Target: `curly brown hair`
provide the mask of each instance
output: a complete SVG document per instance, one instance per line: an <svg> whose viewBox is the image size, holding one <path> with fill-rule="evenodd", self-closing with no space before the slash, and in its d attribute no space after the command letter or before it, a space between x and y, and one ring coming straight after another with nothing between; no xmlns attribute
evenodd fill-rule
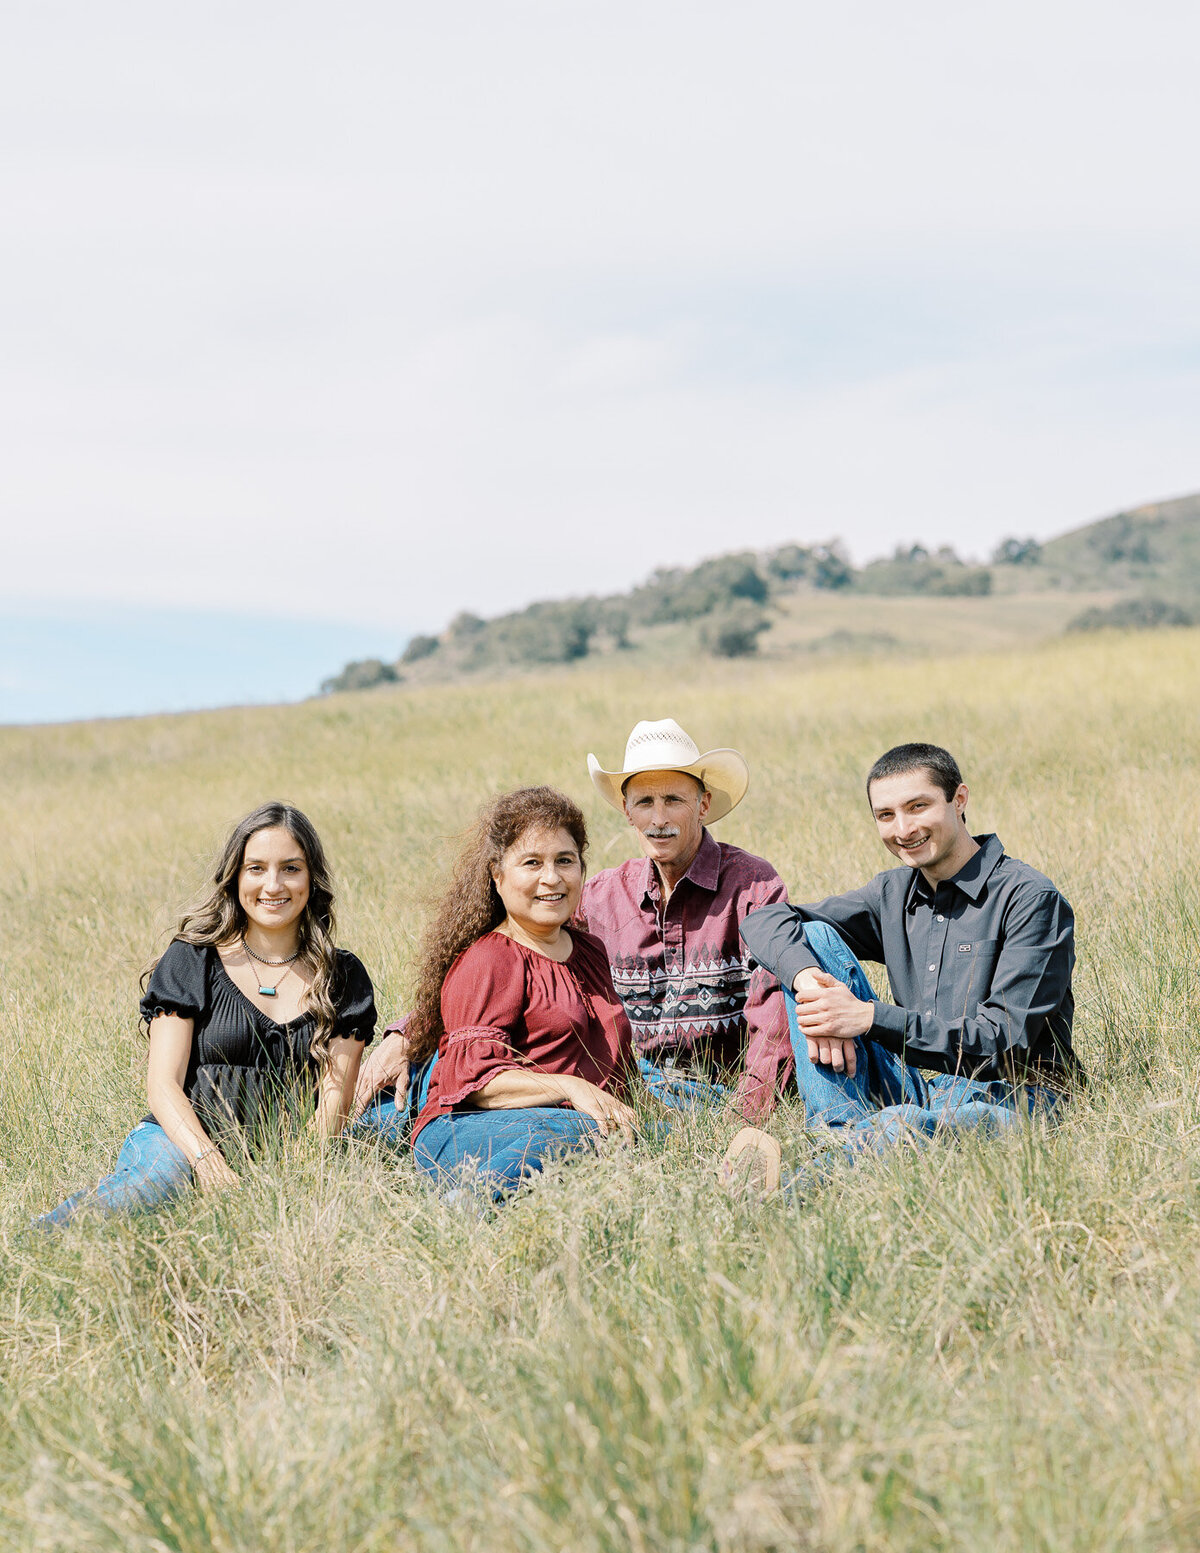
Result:
<svg viewBox="0 0 1200 1553"><path fill-rule="evenodd" d="M572 837L583 863L588 843L584 814L570 798L547 785L519 789L496 797L482 810L457 859L450 880L423 939L414 1005L406 1026L410 1063L414 1066L435 1052L444 1030L441 1009L441 988L454 961L467 947L503 922L506 913L492 877L506 851L529 831L564 830Z"/></svg>

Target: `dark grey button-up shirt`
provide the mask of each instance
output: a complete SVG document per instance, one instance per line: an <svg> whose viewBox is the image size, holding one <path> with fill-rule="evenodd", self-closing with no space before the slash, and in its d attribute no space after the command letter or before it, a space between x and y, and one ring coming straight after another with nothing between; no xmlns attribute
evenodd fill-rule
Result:
<svg viewBox="0 0 1200 1553"><path fill-rule="evenodd" d="M981 848L955 876L932 889L919 870L902 866L882 872L863 887L809 906L770 905L744 918L741 936L755 958L789 988L800 970L818 965L803 937L805 921L831 924L859 958L885 964L895 1004L877 1000L870 1037L916 1066L986 1079L1066 1079L1080 1074L1072 1049L1074 928L1072 908L1049 879L1026 864L1007 856L996 835L977 836Z"/></svg>

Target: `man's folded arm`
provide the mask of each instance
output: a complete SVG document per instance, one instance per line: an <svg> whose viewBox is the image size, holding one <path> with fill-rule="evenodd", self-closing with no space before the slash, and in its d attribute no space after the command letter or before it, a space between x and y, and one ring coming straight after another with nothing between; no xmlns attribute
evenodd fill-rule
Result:
<svg viewBox="0 0 1200 1553"><path fill-rule="evenodd" d="M1046 1030L1047 1023L1060 1010L1070 985L1074 961L1074 920L1070 906L1058 892L1045 891L1016 903L1004 925L1004 932L987 993L969 1016L948 1019L878 1001L875 1005L875 1019L868 1036L899 1055L908 1054L918 1063L925 1057L936 1059L938 1067L967 1070L1011 1055L1019 1067Z"/></svg>
<svg viewBox="0 0 1200 1553"><path fill-rule="evenodd" d="M862 888L826 899L813 905L772 904L746 916L741 927L742 939L757 961L773 973L784 986L790 989L799 971L820 967L804 940L805 922L822 922L834 928L859 959L883 962L884 952L880 930L878 886L873 881Z"/></svg>

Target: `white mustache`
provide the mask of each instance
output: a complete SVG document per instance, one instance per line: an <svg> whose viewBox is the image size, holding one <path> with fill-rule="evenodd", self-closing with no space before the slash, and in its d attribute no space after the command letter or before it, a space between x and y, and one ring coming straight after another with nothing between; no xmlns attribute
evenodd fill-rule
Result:
<svg viewBox="0 0 1200 1553"><path fill-rule="evenodd" d="M680 832L679 827L649 827L644 833L648 839L673 839L679 836Z"/></svg>

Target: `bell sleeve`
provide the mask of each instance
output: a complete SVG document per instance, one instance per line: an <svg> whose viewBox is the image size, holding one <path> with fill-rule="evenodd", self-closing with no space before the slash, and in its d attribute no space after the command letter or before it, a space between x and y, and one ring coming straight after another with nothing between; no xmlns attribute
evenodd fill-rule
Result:
<svg viewBox="0 0 1200 1553"><path fill-rule="evenodd" d="M355 1039L369 1045L374 1036L377 1015L372 982L362 962L349 951L339 951L338 988L335 996L336 1016L333 1033L335 1037Z"/></svg>
<svg viewBox="0 0 1200 1553"><path fill-rule="evenodd" d="M168 947L153 969L139 1006L142 1020L147 1024L160 1014L169 1014L195 1020L206 1010L208 1000L206 971L208 946L191 944L176 939Z"/></svg>
<svg viewBox="0 0 1200 1553"><path fill-rule="evenodd" d="M490 934L469 947L452 966L442 987L441 1008L445 1032L439 1045L437 1075L439 1109L459 1106L499 1073L528 1065L520 1050L525 1043L526 973L523 955L503 936Z"/></svg>

